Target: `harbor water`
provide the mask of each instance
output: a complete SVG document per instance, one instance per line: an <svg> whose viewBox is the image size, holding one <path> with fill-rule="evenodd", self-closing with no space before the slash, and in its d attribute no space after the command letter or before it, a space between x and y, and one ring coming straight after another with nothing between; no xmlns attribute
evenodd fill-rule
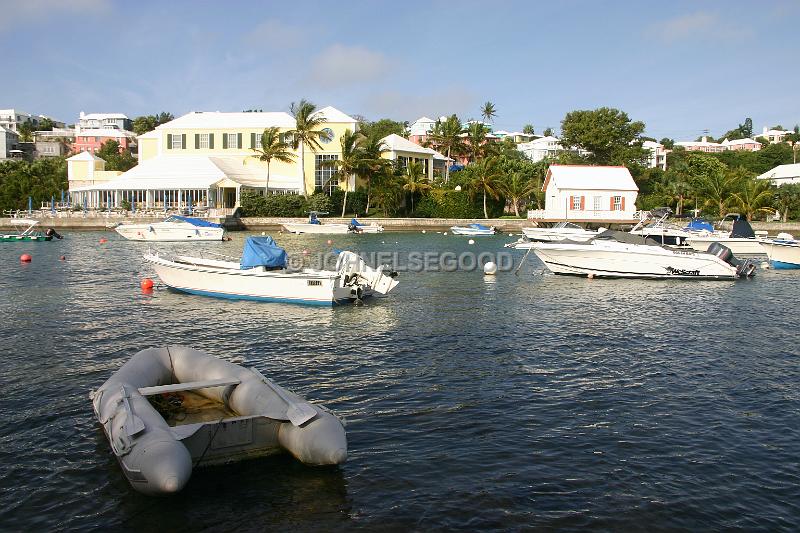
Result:
<svg viewBox="0 0 800 533"><path fill-rule="evenodd" d="M522 269L485 277L480 270L401 272L399 287L386 298L332 309L223 300L181 294L160 288L143 295L138 283L153 274L141 258L149 245L125 241L110 232L71 232L58 242L0 244L0 391L0 530L276 531L581 529L636 530L712 529L797 530L800 525L800 353L795 334L800 272L759 270L754 279L735 282L605 280L552 276L531 253ZM197 470L183 492L171 498L150 498L137 493L127 483L92 412L89 395L139 349L181 343L257 369L292 391L327 406L347 421L349 460L340 467L310 468L284 455ZM470 238L430 233L390 233L358 236L273 236L293 254L326 252L332 247L369 252L501 252L508 236ZM236 234L230 243L152 245L159 250L202 250L239 255L245 234ZM33 255L30 265L18 262L22 253Z"/></svg>

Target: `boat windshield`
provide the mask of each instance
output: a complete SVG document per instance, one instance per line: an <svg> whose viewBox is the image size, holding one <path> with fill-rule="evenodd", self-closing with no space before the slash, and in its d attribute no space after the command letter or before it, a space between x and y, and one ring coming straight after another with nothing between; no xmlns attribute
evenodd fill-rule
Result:
<svg viewBox="0 0 800 533"><path fill-rule="evenodd" d="M597 240L606 241L611 240L627 244L631 244L651 246L657 246L661 247L661 244L654 239L631 233L613 230L606 230L590 240L592 241Z"/></svg>

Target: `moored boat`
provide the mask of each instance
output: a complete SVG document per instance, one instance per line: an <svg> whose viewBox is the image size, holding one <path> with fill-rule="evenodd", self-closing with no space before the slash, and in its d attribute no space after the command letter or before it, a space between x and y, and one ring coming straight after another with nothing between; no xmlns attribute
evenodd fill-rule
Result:
<svg viewBox="0 0 800 533"><path fill-rule="evenodd" d="M309 221L305 223L294 223L288 222L282 224L283 229L288 232L299 234L327 234L368 233L376 233L383 232L384 228L377 224L364 224L353 218L349 224L335 223L323 223L317 216L328 213L312 212L310 212Z"/></svg>
<svg viewBox="0 0 800 533"><path fill-rule="evenodd" d="M549 242L567 240L578 242L584 242L596 236L606 229L601 227L597 230L587 230L574 223L563 221L557 223L550 227L538 227L522 228L523 235L529 240L543 242Z"/></svg>
<svg viewBox="0 0 800 533"><path fill-rule="evenodd" d="M800 269L800 241L795 240L793 236L788 234L779 234L777 238L773 239L765 239L760 242L767 255L770 265L776 269Z"/></svg>
<svg viewBox="0 0 800 533"><path fill-rule="evenodd" d="M361 257L352 252L344 251L339 253L335 270L319 270L307 268L297 271L287 270L287 253L270 237L247 237L241 259L237 261L185 256L165 257L149 251L144 257L152 266L163 283L176 290L188 293L221 298L331 306L378 294L388 294L397 284L395 272L385 272L383 266L374 269L368 266Z"/></svg>
<svg viewBox="0 0 800 533"><path fill-rule="evenodd" d="M198 218L173 215L161 222L145 224L127 224L123 223L116 225L113 229L120 235L128 240L158 242L220 241L224 239L224 229L222 225Z"/></svg>
<svg viewBox="0 0 800 533"><path fill-rule="evenodd" d="M756 266L748 261L740 261L724 246L717 244L708 253L674 249L662 246L655 241L616 231L607 231L586 243L532 243L531 249L552 273L583 276L625 278L676 279L735 279L752 276Z"/></svg>
<svg viewBox="0 0 800 533"><path fill-rule="evenodd" d="M495 235L495 228L492 226L487 226L477 223L473 223L466 226L452 226L450 229L452 234L457 235L480 236L491 235Z"/></svg>
<svg viewBox="0 0 800 533"><path fill-rule="evenodd" d="M162 347L139 351L91 395L94 412L126 477L135 490L150 495L166 495L180 491L187 483L194 467L226 463L238 460L284 452L288 452L301 462L312 465L333 465L345 462L347 454L347 438L342 422L327 409L311 404L268 379L255 369L248 369L184 346Z"/></svg>
<svg viewBox="0 0 800 533"><path fill-rule="evenodd" d="M9 222L15 226L27 226L24 230L13 233L4 233L0 234L0 242L43 242L50 241L55 237L61 240L62 236L53 229L49 228L44 232L36 230L39 221L31 219L10 219Z"/></svg>
<svg viewBox="0 0 800 533"><path fill-rule="evenodd" d="M733 218L733 226L731 232L725 232L717 231L710 233L702 233L690 236L686 242L694 249L700 251L706 251L712 243L719 243L730 249L735 255L742 256L752 256L765 255L766 251L747 220L740 215L732 213L724 218Z"/></svg>

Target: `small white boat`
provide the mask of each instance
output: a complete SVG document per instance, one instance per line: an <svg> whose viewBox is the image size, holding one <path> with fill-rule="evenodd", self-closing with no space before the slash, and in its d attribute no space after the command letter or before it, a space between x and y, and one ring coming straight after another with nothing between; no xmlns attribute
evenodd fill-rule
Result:
<svg viewBox="0 0 800 533"><path fill-rule="evenodd" d="M616 231L607 231L586 243L532 243L531 248L548 269L556 274L561 274L596 277L670 279L733 279L752 276L756 266L748 261L738 261L725 246L717 245L711 253L672 249L660 245L655 241Z"/></svg>
<svg viewBox="0 0 800 533"><path fill-rule="evenodd" d="M719 243L730 249L735 255L744 256L752 256L765 255L766 251L747 220L742 217L738 214L728 214L723 221L729 217L733 219L733 229L729 232L724 232L702 233L690 236L686 242L694 249L700 251L706 251L712 243Z"/></svg>
<svg viewBox="0 0 800 533"><path fill-rule="evenodd" d="M8 222L14 226L25 226L24 230L13 233L0 233L0 242L18 242L22 241L29 242L40 242L51 241L54 237L58 239L64 238L56 232L53 228L49 228L44 232L40 231L35 227L39 224L39 220L19 218L12 218Z"/></svg>
<svg viewBox="0 0 800 533"><path fill-rule="evenodd" d="M686 245L687 239L691 238L694 234L686 229L668 221L669 217L673 214L670 207L665 207L652 210L633 227L630 231L631 234L650 238L663 245L682 246Z"/></svg>
<svg viewBox="0 0 800 533"><path fill-rule="evenodd" d="M343 463L347 456L347 439L343 423L327 409L311 404L268 379L255 369L248 369L184 346L171 346L164 348L151 348L139 351L90 396L94 412L127 479L135 490L150 495L167 495L180 491L187 483L194 467L220 464L287 451L301 462L312 465L331 465Z"/></svg>
<svg viewBox="0 0 800 533"><path fill-rule="evenodd" d="M550 227L538 227L522 228L522 232L526 238L533 241L548 242L567 240L578 242L585 242L601 233L606 228L601 228L595 231L585 229L578 225L570 222L562 221Z"/></svg>
<svg viewBox="0 0 800 533"><path fill-rule="evenodd" d="M768 257L771 266L776 269L800 269L800 241L795 240L793 236L789 234L781 233L774 239L765 239L760 242Z"/></svg>
<svg viewBox="0 0 800 533"><path fill-rule="evenodd" d="M224 229L221 225L197 218L173 215L161 222L146 224L119 224L113 227L118 234L129 240L139 241L162 242L209 241L222 241L224 236Z"/></svg>
<svg viewBox="0 0 800 533"><path fill-rule="evenodd" d="M385 231L382 226L375 224L363 224L354 218L349 224L329 223L331 224L321 222L317 215L328 213L311 212L308 223L285 223L281 226L288 232L299 234L320 234L377 233Z"/></svg>
<svg viewBox="0 0 800 533"><path fill-rule="evenodd" d="M474 223L467 226L454 226L450 228L452 234L457 235L480 236L491 235L495 235L495 229L493 226L489 227L478 223Z"/></svg>
<svg viewBox="0 0 800 533"><path fill-rule="evenodd" d="M152 266L160 280L169 287L182 292L220 298L330 306L357 300L376 294L388 294L397 284L395 272L384 273L384 266L374 269L366 265L363 259L353 252L339 252L335 271L304 268L299 271L287 271L287 256L285 250L276 245L272 237L248 237L245 243L243 254L239 261L209 259L202 257L177 256L173 258L162 257L156 253L148 252L144 257Z"/></svg>

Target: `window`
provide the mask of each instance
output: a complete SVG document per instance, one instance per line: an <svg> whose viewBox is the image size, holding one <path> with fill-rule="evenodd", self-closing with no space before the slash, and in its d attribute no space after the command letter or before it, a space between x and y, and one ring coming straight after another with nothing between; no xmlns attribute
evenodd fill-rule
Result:
<svg viewBox="0 0 800 533"><path fill-rule="evenodd" d="M338 187L337 167L333 166L322 166L323 161L338 160L338 155L328 154L317 154L315 157L315 191L324 191L331 195L332 190Z"/></svg>
<svg viewBox="0 0 800 533"><path fill-rule="evenodd" d="M593 210L598 211L602 210L602 197L600 196L594 196L593 199Z"/></svg>
<svg viewBox="0 0 800 533"><path fill-rule="evenodd" d="M238 144L238 134L236 133L227 133L226 136L227 144L227 148L240 148Z"/></svg>
<svg viewBox="0 0 800 533"><path fill-rule="evenodd" d="M199 148L202 149L207 149L210 147L209 144L209 134L205 133L207 134L199 134Z"/></svg>
<svg viewBox="0 0 800 533"><path fill-rule="evenodd" d="M175 134L171 135L171 144L170 148L173 149L182 149L184 148L182 142L182 135L176 134L178 135Z"/></svg>
<svg viewBox="0 0 800 533"><path fill-rule="evenodd" d="M581 203L582 197L578 196L572 196L571 199L571 209L574 210L581 210Z"/></svg>
<svg viewBox="0 0 800 533"><path fill-rule="evenodd" d="M622 211L623 209L623 201L622 196L613 196L612 199L612 210L615 211Z"/></svg>

